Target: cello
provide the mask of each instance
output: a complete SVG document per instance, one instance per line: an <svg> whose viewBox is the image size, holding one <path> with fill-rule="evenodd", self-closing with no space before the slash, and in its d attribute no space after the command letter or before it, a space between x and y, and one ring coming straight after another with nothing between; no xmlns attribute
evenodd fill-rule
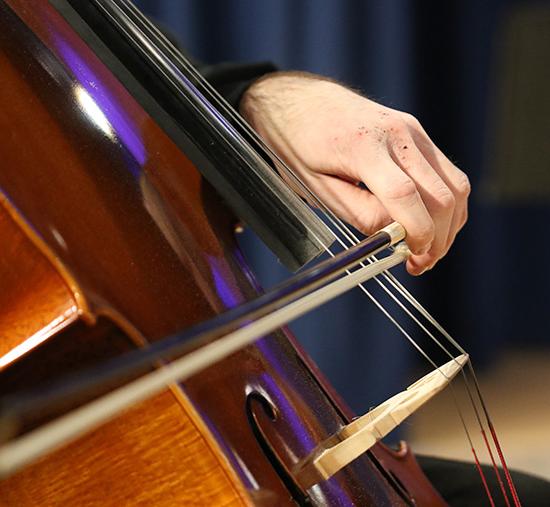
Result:
<svg viewBox="0 0 550 507"><path fill-rule="evenodd" d="M30 8L25 1L7 0L0 3L2 99L3 167L0 173L0 236L3 240L0 383L6 417L0 427L4 450L88 402L152 373L168 371L175 354L164 354L162 345L185 342L183 360L236 335L253 316L256 323L290 307L289 298L301 305L310 294L319 298L319 273L334 275L335 261L307 271L265 300L234 240L236 214L256 231L286 265L295 270L329 247L331 238L317 218L274 174L254 149L250 132L237 130L205 98L204 86L127 1L38 1ZM188 373L164 383L164 388L61 447L39 454L15 470L9 453L2 455L7 472L0 484L0 505L102 504L207 505L445 505L404 444L397 452L378 442L362 444L336 466L320 460L324 452L372 434L364 429L377 414L356 420L281 323L249 338L245 346L226 349L203 367L187 359ZM357 264L404 237L396 227L373 236L352 253ZM139 364L101 383L80 371L98 372L103 364L126 364L129 356ZM69 396L52 396L56 385L80 385L88 387ZM338 274L349 269L349 259L336 256ZM407 256L396 248L396 262Z"/></svg>

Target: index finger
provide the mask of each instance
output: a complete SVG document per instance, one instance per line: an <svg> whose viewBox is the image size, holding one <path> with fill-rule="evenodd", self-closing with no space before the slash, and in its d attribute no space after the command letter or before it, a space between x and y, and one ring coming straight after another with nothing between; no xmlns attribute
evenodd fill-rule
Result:
<svg viewBox="0 0 550 507"><path fill-rule="evenodd" d="M419 193L415 183L401 168L394 163L390 156L381 158L375 167L361 168L358 172L363 182L369 189L378 198L393 220L401 223L407 232L407 243L412 253L419 255L425 253L429 250L434 239L435 229L434 223Z"/></svg>

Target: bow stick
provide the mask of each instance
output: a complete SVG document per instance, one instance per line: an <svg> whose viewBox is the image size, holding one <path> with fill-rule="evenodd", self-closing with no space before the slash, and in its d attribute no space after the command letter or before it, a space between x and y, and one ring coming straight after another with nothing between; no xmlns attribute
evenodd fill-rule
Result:
<svg viewBox="0 0 550 507"><path fill-rule="evenodd" d="M252 321L237 319L237 328L215 341L209 343L135 380L32 431L6 443L0 447L0 477L5 477L13 473L26 464L31 462L106 422L126 408L153 396L176 382L180 382L284 324L331 300L382 272L406 260L410 252L403 243L397 245L394 252L389 256L360 268L320 288L318 278L325 271L316 266L298 276L301 286L310 285L308 292L303 286L300 290L293 291L294 297L283 290L280 299L286 302L283 306ZM386 247L403 239L404 231L399 224L393 223L380 231L386 238ZM0 419L0 434L9 435L17 426L17 414L8 411ZM339 272L349 269L348 263L340 258L324 261L330 269ZM147 363L159 361L164 357L146 356ZM372 244L377 249L376 234L364 241ZM354 262L361 261L361 251L350 253L360 256ZM341 254L345 260L350 254L349 250ZM202 338L200 334L194 338L199 343L207 334ZM312 280L309 284L304 279ZM270 300L268 293L266 299Z"/></svg>

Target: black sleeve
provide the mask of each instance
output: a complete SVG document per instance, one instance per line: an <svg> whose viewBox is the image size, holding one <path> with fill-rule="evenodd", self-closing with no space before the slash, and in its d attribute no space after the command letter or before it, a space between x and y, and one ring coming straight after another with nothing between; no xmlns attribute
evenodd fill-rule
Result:
<svg viewBox="0 0 550 507"><path fill-rule="evenodd" d="M269 62L247 63L233 63L227 62L211 65L204 64L190 56L182 47L178 39L163 24L153 20L156 25L170 41L174 45L184 54L199 71L230 104L237 110L242 96L248 87L256 80L266 74L277 70L276 66Z"/></svg>
<svg viewBox="0 0 550 507"><path fill-rule="evenodd" d="M231 105L237 109L241 98L248 87L257 79L266 74L277 70L275 66L269 62L260 62L251 64L222 63L214 65L198 65L197 68L202 74Z"/></svg>

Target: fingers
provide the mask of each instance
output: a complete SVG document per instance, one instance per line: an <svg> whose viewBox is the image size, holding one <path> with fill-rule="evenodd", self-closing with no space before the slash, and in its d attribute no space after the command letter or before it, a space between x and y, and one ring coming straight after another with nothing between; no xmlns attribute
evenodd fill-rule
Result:
<svg viewBox="0 0 550 507"><path fill-rule="evenodd" d="M416 275L421 274L424 270L432 268L438 260L444 256L448 249L450 237L454 239L456 224L458 220L455 196L441 177L428 162L410 137L406 136L388 147L392 158L415 183L418 191L434 224L434 238L428 252L423 255L410 257L408 264L409 272Z"/></svg>
<svg viewBox="0 0 550 507"><path fill-rule="evenodd" d="M311 190L338 216L365 234L372 234L391 222L391 217L376 196L366 189L358 187L353 181L326 174L321 174L308 179L307 183Z"/></svg>
<svg viewBox="0 0 550 507"><path fill-rule="evenodd" d="M356 145L341 174L360 179L377 198L390 217L403 225L407 232L407 243L413 254L406 265L411 274L418 275L434 266L436 262L445 255L467 218L467 198L469 191L469 184L465 175L442 154L422 131L415 130L414 137L408 128L393 129L394 133L386 138L385 149L378 150L373 158L371 145Z"/></svg>
<svg viewBox="0 0 550 507"><path fill-rule="evenodd" d="M467 203L471 190L470 183L468 177L447 158L431 140L417 120L413 118L409 120L411 135L416 145L424 157L433 168L441 177L453 194L456 202L456 208L452 223L447 240L446 253L453 242L457 234L467 221L468 215Z"/></svg>
<svg viewBox="0 0 550 507"><path fill-rule="evenodd" d="M407 232L407 243L413 254L420 255L427 253L430 249L434 240L436 231L434 221L427 208L421 196L416 182L400 167L387 155L379 158L376 164L369 164L368 168L364 162L358 169L361 179L373 194L375 194L392 219L401 223Z"/></svg>
<svg viewBox="0 0 550 507"><path fill-rule="evenodd" d="M392 220L400 222L407 230L407 242L413 254L407 265L409 272L416 275L432 267L448 250L467 218L467 199L469 192L468 178L447 159L428 137L416 119L410 115L389 109L331 82L308 79L304 81L295 77L288 81L269 80L264 82L262 93L255 93L252 123L261 135L272 145L317 195L339 216L365 233L371 233ZM353 185L356 181L362 181L369 190ZM281 102L285 107L273 107Z"/></svg>

